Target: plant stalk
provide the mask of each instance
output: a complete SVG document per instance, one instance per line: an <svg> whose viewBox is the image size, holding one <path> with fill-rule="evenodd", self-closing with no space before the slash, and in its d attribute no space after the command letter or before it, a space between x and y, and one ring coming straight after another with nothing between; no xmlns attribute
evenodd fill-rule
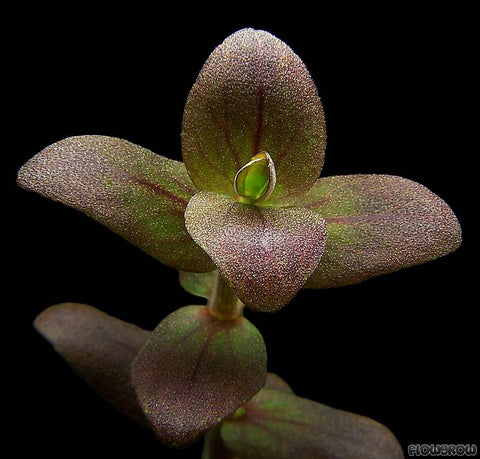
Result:
<svg viewBox="0 0 480 459"><path fill-rule="evenodd" d="M242 315L243 313L243 304L230 287L221 274L217 272L213 290L213 293L208 301L207 307L212 315L222 320L232 320Z"/></svg>

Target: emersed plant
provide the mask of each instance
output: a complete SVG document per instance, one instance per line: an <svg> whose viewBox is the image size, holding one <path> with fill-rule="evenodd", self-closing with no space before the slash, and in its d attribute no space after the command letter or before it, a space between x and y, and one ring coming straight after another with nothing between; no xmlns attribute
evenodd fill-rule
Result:
<svg viewBox="0 0 480 459"><path fill-rule="evenodd" d="M460 225L448 205L422 185L403 178L386 175L352 175L318 178L323 164L326 135L322 104L306 67L287 45L265 31L243 29L230 36L211 53L189 94L184 113L182 131L182 151L184 163L167 159L122 139L95 135L66 138L42 150L19 170L18 185L83 211L166 265L180 270L180 282L189 293L209 299L206 306L186 306L169 315L151 332L109 316L93 307L69 303L52 306L39 315L34 325L82 378L120 410L154 431L162 443L185 447L205 435L203 458L238 458L403 457L402 449L389 429L368 418L339 410L296 396L283 380L267 371L266 347L259 331L241 314L244 306L256 311L274 312L286 305L301 288L327 288L348 285L437 258L457 249L461 241Z"/></svg>

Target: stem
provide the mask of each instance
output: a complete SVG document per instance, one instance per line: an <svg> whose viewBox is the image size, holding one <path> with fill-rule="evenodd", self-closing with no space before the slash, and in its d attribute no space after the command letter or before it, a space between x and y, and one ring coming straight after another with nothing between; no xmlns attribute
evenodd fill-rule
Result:
<svg viewBox="0 0 480 459"><path fill-rule="evenodd" d="M217 272L214 285L213 292L208 302L207 306L211 314L220 319L225 320L232 320L242 315L243 311L243 304L229 286L223 277Z"/></svg>

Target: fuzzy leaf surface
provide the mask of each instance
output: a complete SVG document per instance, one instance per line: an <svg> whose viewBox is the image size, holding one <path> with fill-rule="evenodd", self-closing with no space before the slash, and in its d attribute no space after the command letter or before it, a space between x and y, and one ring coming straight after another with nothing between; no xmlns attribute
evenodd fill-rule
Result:
<svg viewBox="0 0 480 459"><path fill-rule="evenodd" d="M198 189L226 194L233 196L233 185L236 172L262 150L269 153L275 165L277 177L276 187L268 201L278 203L288 196L304 192L310 188L318 177L323 164L326 135L323 109L315 86L303 62L284 42L263 30L243 29L228 37L210 55L190 92L184 111L182 134L182 153L189 174Z"/></svg>
<svg viewBox="0 0 480 459"><path fill-rule="evenodd" d="M422 185L404 178L386 175L349 175L328 177L319 179L303 200L298 203L322 216L326 220L328 236L325 252L317 268L306 283L306 288L320 288L335 287L358 283L372 277L393 272L403 268L427 262L456 250L461 242L461 229L456 217L448 205L439 197Z"/></svg>
<svg viewBox="0 0 480 459"><path fill-rule="evenodd" d="M150 332L110 316L97 309L87 305L72 303L64 303L47 308L36 318L34 325L36 329L83 379L97 392L121 411L143 425L148 427L148 423L136 399L135 391L130 383L130 367L135 357L151 334Z"/></svg>
<svg viewBox="0 0 480 459"><path fill-rule="evenodd" d="M292 394L286 391L264 388L245 405L245 416L226 420L221 427L220 434L224 444L232 453L240 458L257 459L325 458L360 459L360 458L397 459L403 458L402 449L394 436L386 427L371 419L362 416L332 408Z"/></svg>
<svg viewBox="0 0 480 459"><path fill-rule="evenodd" d="M132 383L135 388L139 401L155 433L165 443L177 446L185 446L194 442L224 418L231 415L236 409L250 399L264 385L266 377L266 351L262 336L255 327L242 317L227 321L218 320L203 306L187 306L179 309L165 318L155 330L135 359L131 371Z"/></svg>
<svg viewBox="0 0 480 459"><path fill-rule="evenodd" d="M215 269L207 255L194 243L185 229L184 212L189 199L196 191L186 172L183 163L165 158L128 141L106 136L88 135L68 138L47 147L28 161L19 171L18 184L24 188L60 202L81 211L101 223L150 255L169 266L192 271L207 271Z"/></svg>
<svg viewBox="0 0 480 459"><path fill-rule="evenodd" d="M192 237L209 255L241 301L250 308L259 311L272 312L278 310L290 301L316 267L324 250L326 238L326 227L323 218L315 212L302 208L280 208L262 207L240 203L226 196L208 192L199 192L190 201L185 215L187 228Z"/></svg>

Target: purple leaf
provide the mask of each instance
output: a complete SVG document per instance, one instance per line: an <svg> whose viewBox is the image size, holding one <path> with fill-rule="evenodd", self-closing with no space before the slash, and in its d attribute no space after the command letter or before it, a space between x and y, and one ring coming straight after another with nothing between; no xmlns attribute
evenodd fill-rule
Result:
<svg viewBox="0 0 480 459"><path fill-rule="evenodd" d="M402 268L427 262L456 250L461 242L461 228L453 212L443 200L422 185L400 177L384 175L350 175L321 178L300 203L308 209L322 216L327 224L328 237L325 252L317 268L307 282L306 287L313 288L334 287L357 283L372 277L396 271Z"/></svg>
<svg viewBox="0 0 480 459"><path fill-rule="evenodd" d="M133 325L110 316L90 306L73 303L64 303L47 308L36 318L34 325L38 332L50 342L56 350L78 374L102 396L121 411L143 425L148 426L147 421L137 402L135 393L130 383L130 367L136 355L142 347L151 333Z"/></svg>
<svg viewBox="0 0 480 459"><path fill-rule="evenodd" d="M402 449L395 437L386 427L371 419L362 416L332 408L292 394L285 391L264 388L244 406L246 413L229 419L222 423L220 434L224 444L233 454L241 458L258 459L325 458L360 459L403 459Z"/></svg>
<svg viewBox="0 0 480 459"><path fill-rule="evenodd" d="M224 418L231 415L236 409L250 399L264 385L266 376L266 351L262 336L255 327L242 317L226 321L215 318L205 306L188 306L175 311L161 322L134 361L131 371L132 382L141 405L154 431L163 442L177 446L185 446L194 442Z"/></svg>
<svg viewBox="0 0 480 459"><path fill-rule="evenodd" d="M277 179L275 189L267 201L277 203L291 195L306 192L314 183L322 169L326 137L323 109L315 86L303 62L285 43L267 32L244 28L230 36L214 50L206 62L189 94L184 113L182 136L183 157L189 174L198 189L234 196L234 179L237 171L250 161L252 157L264 151L270 155L275 165Z"/></svg>
<svg viewBox="0 0 480 459"><path fill-rule="evenodd" d="M18 184L22 187L63 203L85 213L163 263L176 268L192 271L209 271L215 268L206 254L192 241L184 226L184 212L189 199L196 191L187 174L183 163L165 158L137 145L121 139L94 135L67 138L47 147L27 162L19 171Z"/></svg>
<svg viewBox="0 0 480 459"><path fill-rule="evenodd" d="M187 228L192 237L210 256L241 301L254 310L273 312L287 304L302 286L318 264L325 246L326 230L324 221L317 213L301 208L279 208L261 207L239 203L226 196L207 192L200 192L190 200L185 216Z"/></svg>

